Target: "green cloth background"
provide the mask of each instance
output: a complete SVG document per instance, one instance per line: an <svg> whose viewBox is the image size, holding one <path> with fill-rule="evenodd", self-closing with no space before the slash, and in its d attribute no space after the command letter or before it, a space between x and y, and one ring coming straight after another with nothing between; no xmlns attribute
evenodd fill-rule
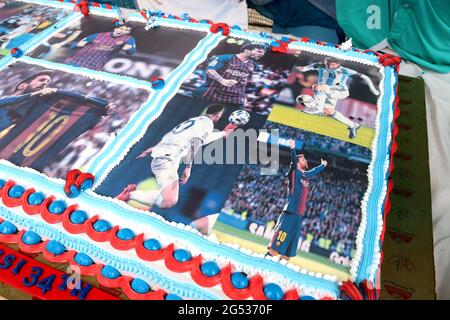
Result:
<svg viewBox="0 0 450 320"><path fill-rule="evenodd" d="M422 66L441 73L450 73L450 0L444 0L336 0L336 7L338 22L349 38L351 37L355 46L366 49L375 45L386 39L394 50L405 59L410 60ZM380 29L370 29L367 22L374 13L368 9L373 5L379 6L381 14L380 19L381 25Z"/></svg>

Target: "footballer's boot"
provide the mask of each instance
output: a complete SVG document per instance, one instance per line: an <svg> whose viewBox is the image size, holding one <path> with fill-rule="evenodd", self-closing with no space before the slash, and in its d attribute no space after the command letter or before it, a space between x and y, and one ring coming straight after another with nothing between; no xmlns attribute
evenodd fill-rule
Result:
<svg viewBox="0 0 450 320"><path fill-rule="evenodd" d="M356 123L355 124L353 127L348 127L349 133L348 138L352 139L356 138L358 129L360 128L360 124Z"/></svg>
<svg viewBox="0 0 450 320"><path fill-rule="evenodd" d="M115 197L116 199L127 202L130 198L130 193L136 190L137 188L137 186L133 184L131 184L129 185L123 189L123 191Z"/></svg>

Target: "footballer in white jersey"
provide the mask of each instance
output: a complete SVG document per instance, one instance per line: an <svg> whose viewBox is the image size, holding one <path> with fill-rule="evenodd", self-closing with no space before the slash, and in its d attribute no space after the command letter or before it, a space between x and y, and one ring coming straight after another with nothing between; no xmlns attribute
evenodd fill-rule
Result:
<svg viewBox="0 0 450 320"><path fill-rule="evenodd" d="M306 95L301 95L297 97L297 102L305 107L304 112L306 113L332 117L334 119L347 125L349 132L349 138L354 139L361 124L355 123L336 110L336 105L339 100L347 98L349 94L347 82L350 77L357 76L361 78L369 87L370 91L375 95L379 95L379 91L375 87L369 77L352 69L343 67L339 59L326 57L324 63L316 63L303 67L298 67L299 71L304 72L314 70L318 70L318 83L313 86L314 93L314 97Z"/></svg>
<svg viewBox="0 0 450 320"><path fill-rule="evenodd" d="M151 169L160 189L147 191L136 190L137 186L133 184L126 187L116 198L123 201L133 200L149 207L169 208L173 206L178 202L179 184L183 185L186 184L190 176L193 159L200 147L219 139L226 138L237 126L230 123L223 131L214 131L214 122L219 121L223 114L224 108L221 104L212 104L207 107L204 115L191 118L179 124L166 134L164 136L158 144L144 151L138 158L152 156ZM186 166L180 179L177 172L182 161Z"/></svg>

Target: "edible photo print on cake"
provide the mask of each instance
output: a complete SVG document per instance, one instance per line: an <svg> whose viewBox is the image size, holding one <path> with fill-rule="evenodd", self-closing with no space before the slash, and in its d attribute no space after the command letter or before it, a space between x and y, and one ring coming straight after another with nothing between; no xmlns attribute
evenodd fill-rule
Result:
<svg viewBox="0 0 450 320"><path fill-rule="evenodd" d="M19 47L33 38L37 34L47 29L68 15L66 10L44 6L13 1L2 1L0 3L0 56L9 54L10 50Z"/></svg>
<svg viewBox="0 0 450 320"><path fill-rule="evenodd" d="M135 111L147 100L150 93L144 90L91 79L81 76L54 70L48 70L38 66L18 62L0 72L0 78L9 80L0 82L0 159L5 159L19 166L33 168L53 177L64 178L68 171L73 168L81 169L91 158L95 156L109 139L113 138L126 123Z"/></svg>
<svg viewBox="0 0 450 320"><path fill-rule="evenodd" d="M99 194L117 198L137 208L156 212L168 220L188 224L205 234L214 233L222 242L232 242L237 239L258 252L264 251L275 231L275 223L287 200L286 171L290 164L289 140L296 141L296 151L304 156L310 170L316 167L317 177L322 179L316 186L343 182L335 193L344 192L350 185L344 183L345 177L358 184L352 190L351 212L339 215L346 222L338 224L346 238L339 243L339 249L331 268L344 278L348 276L348 265L354 250L354 236L359 224L361 200L367 188L367 169L371 159L371 145L374 138L379 84L382 77L377 68L298 50L285 54L273 53L265 44L229 37L221 42L187 79L159 117L151 123L142 139L134 145L125 157L111 172L96 190ZM325 241L319 232L313 235L315 241L326 242L327 249L314 256L320 265L329 259L329 254L336 242ZM302 242L299 235L307 234L297 229L298 243L290 243L290 251L312 242L311 237ZM242 206L236 206L232 199L240 185L247 192L237 201ZM307 191L295 203L302 203L302 214L308 212ZM259 176L272 180L258 187L256 181ZM244 210L241 202L258 209ZM262 206L271 212L268 218L260 218L265 215ZM312 228L318 228L317 220L311 220ZM333 211L326 219L332 219L337 214ZM254 176L248 174L249 169L257 171ZM247 198L251 194L259 194L257 198ZM325 200L321 201L315 208L321 208ZM308 136L308 144L300 142ZM262 231L268 222L271 227ZM231 220L240 222L236 227ZM308 145L308 154L304 149Z"/></svg>
<svg viewBox="0 0 450 320"><path fill-rule="evenodd" d="M254 252L265 254L278 255L299 267L315 272L334 275L343 280L348 279L350 262L355 253L355 239L361 220L361 204L368 185L367 171L371 157L370 149L347 142L298 128L299 118L293 117L285 125L277 122L280 110L275 107L265 126L266 131L259 135L260 148L271 148L270 144L275 144L279 150L279 166L272 172L263 170L262 165L245 165L234 183L212 232L220 242L235 243Z"/></svg>
<svg viewBox="0 0 450 320"><path fill-rule="evenodd" d="M100 194L120 199L137 208L154 211L171 221L177 221L197 227L197 220L212 212L219 212L233 183L249 154L240 154L240 163L230 159L227 163L225 158L232 156L232 151L223 150L227 140L233 141L236 129L243 134L249 129L257 139L257 130L263 127L270 110L270 103L260 107L252 101L254 93L263 89L262 79L265 69L270 70L272 61L265 56L273 54L266 45L242 41L238 43L226 41L211 52L205 62L200 65L192 76L182 84L181 89L168 104L159 118L150 124L146 134L130 151L119 165L115 167L102 184L95 191ZM265 98L270 100L275 96L277 83L275 80L265 94ZM223 159L214 159L216 154ZM223 72L228 72L225 79ZM120 183L115 183L120 177Z"/></svg>
<svg viewBox="0 0 450 320"><path fill-rule="evenodd" d="M146 32L144 23L129 22L116 24L109 18L94 16L84 17L70 27L56 34L36 49L31 55L32 57L77 67L123 75L146 80L150 80L152 76L164 77L181 63L184 58L206 34L202 32L161 27L151 29Z"/></svg>

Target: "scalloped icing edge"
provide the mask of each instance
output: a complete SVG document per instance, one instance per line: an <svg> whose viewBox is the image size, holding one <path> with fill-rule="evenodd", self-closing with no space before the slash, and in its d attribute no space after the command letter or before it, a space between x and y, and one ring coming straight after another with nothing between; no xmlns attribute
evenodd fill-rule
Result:
<svg viewBox="0 0 450 320"><path fill-rule="evenodd" d="M337 48L325 47L315 44L308 44L308 46L310 50L306 50L306 48L302 47L306 44L302 44L301 46L303 50L312 52L312 50L317 51L313 53L318 53L318 51L327 51L332 49L336 51L336 55L338 53L342 54L343 53L345 54L344 58L347 60L352 60L348 58L348 53ZM268 40L263 38L258 35L250 35L244 34L247 36L241 36L241 38L247 38L254 41L256 37L259 41L265 42L268 42ZM364 53L357 53L357 55L361 55L362 59L366 59L371 55ZM239 37L240 36L234 33L243 33L241 30L240 32L232 30L231 35L231 36L235 36ZM382 226L379 226L378 230L380 230L376 233L381 233ZM289 45L295 46L297 42L293 42ZM172 24L174 22L178 23L180 22L177 20L171 21ZM248 249L245 253L245 254L249 255L249 253ZM374 63L374 61L371 61L370 65ZM184 22L184 24L189 24L191 23ZM186 229L186 226L183 226L183 229ZM305 270L301 270L301 272L306 272ZM326 55L330 55L329 51ZM290 266L288 263L288 268L293 266ZM329 50L324 50L324 48L326 48ZM173 19L166 19L169 20L175 20ZM361 63L363 63L360 61L356 61ZM156 218L156 219L160 220L164 219L160 219ZM378 261L380 260L378 259L374 259ZM353 56L355 53L352 52ZM372 59L373 60L375 58L371 57ZM377 132L378 130L380 128L377 128ZM377 266L375 266L376 270ZM386 161L389 162L389 160ZM35 2L37 1L32 1ZM182 28L184 27L179 27ZM131 208L126 208L129 209ZM362 247L361 250L363 249ZM295 269L297 268L292 268Z"/></svg>
<svg viewBox="0 0 450 320"><path fill-rule="evenodd" d="M116 199L110 200L91 191L75 199L67 199L61 188L50 182L46 176L30 168L20 168L4 160L0 160L0 177L11 179L28 188L35 188L42 192L53 195L60 199L64 199L68 205L78 204L81 210L85 210L90 218L96 215L95 211L104 212L101 217L111 222L112 224L130 228L137 234L143 233L148 234L159 241L165 246L172 244L178 249L182 248L190 251L193 256L201 253L205 260L213 260L222 268L231 262L237 270L247 272L250 277L259 274L272 281L276 280L286 293L293 288L297 289L300 295L307 295L317 297L337 297L339 292L337 283L322 278L318 278L309 271L301 269L299 274L294 266L287 270L280 264L263 260L266 265L266 269L256 268L252 265L254 257L236 250L234 245L226 246L209 241L209 237L200 235L198 231L179 223L167 222L160 216L153 214L153 219L138 209L129 210L126 204ZM184 238L196 237L195 241L203 243L198 246L181 237L174 237L161 232L161 226L170 229L172 234L180 234L180 231L184 231ZM128 223L129 218L117 217L117 210L105 210L105 205L111 209L126 209L127 215L135 218L136 222ZM92 205L82 202L89 202L100 204L99 208L91 210ZM85 248L74 248L81 252L89 252L90 245ZM292 278L285 278L285 273L294 272ZM239 263L239 258L249 261L246 263ZM4 216L8 220L14 221L8 216ZM113 248L112 251L121 253ZM300 278L300 280L294 280L293 278ZM280 268L285 270L275 271ZM169 291L175 291L174 287Z"/></svg>
<svg viewBox="0 0 450 320"><path fill-rule="evenodd" d="M94 264L89 266L83 266L77 263L74 259L75 255L80 253L72 249L63 253L62 255L55 256L46 249L45 245L50 239L42 239L40 243L33 245L28 245L23 242L21 236L29 230L21 229L13 236L0 234L0 242L11 244L17 244L22 251L26 253L39 253L43 254L45 260L50 262L67 263L72 267L77 267L80 272L80 275L90 276L94 275L100 284L109 288L115 288L119 287L128 298L142 298L154 300L164 300L164 296L168 293L160 289L153 291L153 290L145 294L140 294L131 289L131 284L126 285L127 282L130 283L131 277L121 275L119 278L110 281L101 275L101 268L105 265L94 262Z"/></svg>
<svg viewBox="0 0 450 320"><path fill-rule="evenodd" d="M375 129L376 133L372 145L372 154L376 156L380 124L381 112L384 101L384 80L385 76L384 71L384 67L379 63L377 57L368 61L364 58L368 56L373 57L372 55L364 53L355 53L361 57L349 57L347 52L336 48L326 47L329 49L324 51L324 47L313 43L293 42L289 44L289 48L295 50L304 50L318 55L339 57L344 60L356 62L378 68L382 76L382 80L380 83L380 97L378 103L378 109L376 125ZM356 239L356 253L350 267L350 271L352 279L357 278L359 269L358 267L361 259L363 248L363 241L365 233L367 220L367 203L373 187L373 174L376 157L372 156L371 162L368 168L368 177L369 183L361 205L362 209L362 217L361 222ZM105 171L98 183L99 186L111 171L125 158L126 154L129 150L125 150L115 164L110 165ZM380 257L380 249L375 249L373 266L371 268L376 271ZM127 141L126 146L130 148L138 142L145 133L146 129L135 137L137 138L133 142ZM383 223L377 223L378 227L377 234L380 234L383 227ZM262 39L259 35L255 35L263 42L269 42L269 39ZM225 245L239 249L236 245L223 243ZM293 270L299 269L290 264L286 265ZM158 117L164 111L165 105L162 110L155 116ZM254 35L249 35L246 39L253 39ZM247 254L255 256L249 249ZM385 193L386 185L380 193ZM381 208L383 201L381 198L379 206ZM235 37L243 38L239 34ZM335 52L329 54L328 50ZM389 163L389 159L386 159L387 163ZM392 95L391 99L396 98ZM390 118L389 123L393 120ZM221 41L226 38L224 36ZM378 218L382 217L382 213ZM307 273L311 275L311 271ZM175 21L179 20L170 19Z"/></svg>

